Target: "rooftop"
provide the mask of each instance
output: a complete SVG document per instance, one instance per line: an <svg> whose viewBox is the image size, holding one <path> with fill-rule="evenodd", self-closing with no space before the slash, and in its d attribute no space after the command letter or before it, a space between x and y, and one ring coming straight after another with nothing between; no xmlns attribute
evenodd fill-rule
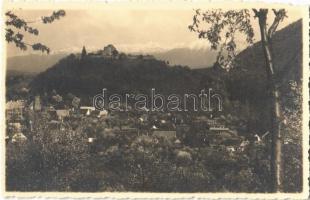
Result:
<svg viewBox="0 0 310 200"><path fill-rule="evenodd" d="M168 139L172 139L176 138L176 131L169 131L157 130L153 132L153 135L156 136L160 137L164 137Z"/></svg>
<svg viewBox="0 0 310 200"><path fill-rule="evenodd" d="M24 108L25 104L24 101L20 100L16 100L18 101L8 101L6 104L6 109L20 109Z"/></svg>

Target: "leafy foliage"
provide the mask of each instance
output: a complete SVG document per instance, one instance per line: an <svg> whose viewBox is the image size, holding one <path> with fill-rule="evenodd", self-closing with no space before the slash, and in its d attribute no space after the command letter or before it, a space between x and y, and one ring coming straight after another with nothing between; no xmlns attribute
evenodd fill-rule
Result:
<svg viewBox="0 0 310 200"><path fill-rule="evenodd" d="M35 129L26 136L30 139L26 143L20 144L9 143L7 147L7 190L32 191L140 191L165 192L191 192L224 191L264 191L263 187L257 173L255 159L261 159L256 156L262 152L258 146L249 146L245 152L233 153L226 150L225 146L204 146L199 149L184 143L180 146L168 139L151 135L147 136L143 131L140 135L134 134L124 134L115 127L111 129L103 120L91 118L72 118L56 126L48 122L51 116L47 113L35 113L29 112L26 117L33 120ZM87 142L87 137L96 137L95 143L91 144ZM265 173L262 180L267 177ZM253 150L258 151L253 154Z"/></svg>
<svg viewBox="0 0 310 200"><path fill-rule="evenodd" d="M41 18L43 23L48 24L46 23L51 23L56 20L58 20L62 17L64 17L66 13L65 12L64 10L57 10L59 11L54 11L51 16L44 16Z"/></svg>
<svg viewBox="0 0 310 200"><path fill-rule="evenodd" d="M211 45L211 49L216 50L220 50L217 57L216 64L217 64L228 70L234 65L237 49L237 45L235 42L235 36L238 31L246 36L246 40L249 44L253 43L254 32L251 24L250 23L250 15L249 10L245 9L239 10L232 10L224 11L220 9L214 10L208 10L203 12L199 9L197 9L193 18L193 23L188 28L192 31L198 33L198 38L205 39L209 41ZM207 24L208 26L204 25Z"/></svg>
<svg viewBox="0 0 310 200"><path fill-rule="evenodd" d="M291 80L289 84L285 85L285 90L287 91L283 97L282 102L282 107L284 119L283 136L283 140L284 146L283 150L284 168L284 174L286 181L284 186L286 191L292 191L292 188L299 188L299 192L302 187L302 150L302 114L302 88L300 84L295 81Z"/></svg>
<svg viewBox="0 0 310 200"><path fill-rule="evenodd" d="M49 53L50 49L46 46L45 45L40 43L30 44L24 41L24 33L28 33L35 36L39 35L39 30L29 25L31 23L33 23L37 21L32 21L28 22L14 14L12 11L7 11L5 14L7 18L5 22L6 26L7 26L6 31L5 37L7 42L9 43L13 43L19 48L22 50L27 50L27 46L30 46L33 50L38 51ZM41 18L41 22L45 24L47 23L51 23L56 20L60 19L61 17L65 16L65 12L64 10L60 10L58 11L54 11L51 16L44 16ZM19 32L21 31L25 32L23 33Z"/></svg>

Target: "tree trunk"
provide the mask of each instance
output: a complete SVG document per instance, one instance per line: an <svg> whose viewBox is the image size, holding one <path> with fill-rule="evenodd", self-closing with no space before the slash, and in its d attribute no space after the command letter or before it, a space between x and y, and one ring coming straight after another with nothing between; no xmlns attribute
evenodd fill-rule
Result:
<svg viewBox="0 0 310 200"><path fill-rule="evenodd" d="M266 23L268 9L260 9L258 14L261 37L262 47L264 52L266 63L266 67L268 86L268 92L270 100L271 112L271 125L270 130L272 139L271 140L271 169L270 167L271 173L271 188L272 192L283 192L283 171L281 157L281 148L282 144L281 131L281 125L280 118L281 120L279 89L275 79L275 72L272 53L271 50L271 39L267 32L267 28Z"/></svg>

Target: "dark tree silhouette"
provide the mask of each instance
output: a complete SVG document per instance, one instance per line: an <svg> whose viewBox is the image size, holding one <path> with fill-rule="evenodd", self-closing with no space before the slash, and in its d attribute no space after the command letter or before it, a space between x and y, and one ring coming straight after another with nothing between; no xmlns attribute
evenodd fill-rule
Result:
<svg viewBox="0 0 310 200"><path fill-rule="evenodd" d="M48 53L50 52L50 48L45 45L41 43L37 43L31 44L24 41L24 34L26 33L34 35L39 35L39 30L29 25L30 24L40 22L46 24L51 23L65 16L65 14L66 14L64 10L57 10L59 11L55 11L49 16L42 16L40 20L28 21L25 20L21 18L16 15L11 11L7 11L5 14L7 18L5 22L6 26L6 31L5 38L8 43L13 43L19 48L22 50L27 50L28 46L32 48L34 50L36 50Z"/></svg>
<svg viewBox="0 0 310 200"><path fill-rule="evenodd" d="M87 53L84 45L82 51L81 55L81 59L84 59L86 57Z"/></svg>
<svg viewBox="0 0 310 200"><path fill-rule="evenodd" d="M112 53L113 58L117 58L115 57L119 55L119 52L117 50L113 50Z"/></svg>
<svg viewBox="0 0 310 200"><path fill-rule="evenodd" d="M235 35L238 33L245 34L247 43L252 44L254 34L252 26L250 22L250 11L247 9L222 11L221 9L202 12L199 8L193 17L193 23L189 27L190 30L198 33L199 38L207 39L211 44L211 49L218 50L218 54L216 64L222 67L228 71L234 66L236 59L236 52L237 46L235 42ZM281 130L281 119L280 104L279 91L276 79L275 69L271 49L272 44L271 40L279 24L286 16L286 11L283 9L278 10L272 9L275 16L272 24L267 30L267 17L268 9L253 9L254 14L254 18L258 18L261 35L261 42L265 56L266 66L266 71L268 82L268 88L271 101L271 111L272 121L270 129L272 136L271 149L272 147L271 158L271 174L272 186L271 188L273 192L283 191L283 170L281 164L281 144L282 142L280 128ZM211 25L206 29L202 22Z"/></svg>

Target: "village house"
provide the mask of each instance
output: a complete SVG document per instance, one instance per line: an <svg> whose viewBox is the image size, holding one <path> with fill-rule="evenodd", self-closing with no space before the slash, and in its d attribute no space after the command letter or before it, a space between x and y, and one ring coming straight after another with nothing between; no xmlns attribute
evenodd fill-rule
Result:
<svg viewBox="0 0 310 200"><path fill-rule="evenodd" d="M119 57L119 54L116 48L111 44L110 44L106 46L105 45L104 49L94 52L88 53L88 56L93 57L100 57L112 59L112 58L115 59Z"/></svg>
<svg viewBox="0 0 310 200"><path fill-rule="evenodd" d="M199 125L200 127L204 127L209 130L214 132L218 132L229 131L229 127L228 129L224 124L220 123L220 119L218 118L210 118L206 116L197 116L193 122L193 123L198 126Z"/></svg>
<svg viewBox="0 0 310 200"><path fill-rule="evenodd" d="M221 133L221 132L225 131L229 131L230 129L225 126L224 124L220 123L218 119L214 118L216 119L209 119L205 122L208 124L209 128L210 131L217 132Z"/></svg>
<svg viewBox="0 0 310 200"><path fill-rule="evenodd" d="M27 140L27 137L21 132L17 132L19 133L15 133L12 138L12 143L21 142L23 142Z"/></svg>
<svg viewBox="0 0 310 200"><path fill-rule="evenodd" d="M12 134L19 132L21 129L21 123L19 122L9 122L7 125L8 133L11 138Z"/></svg>
<svg viewBox="0 0 310 200"><path fill-rule="evenodd" d="M18 121L22 120L23 116L23 112L25 105L24 101L20 100L16 100L18 101L8 101L6 104L6 120L9 121Z"/></svg>
<svg viewBox="0 0 310 200"><path fill-rule="evenodd" d="M176 131L172 131L160 130L154 130L152 135L158 137L165 138L169 140L173 140L176 139Z"/></svg>
<svg viewBox="0 0 310 200"><path fill-rule="evenodd" d="M89 137L87 141L89 143L95 143L93 142L97 139L93 137Z"/></svg>
<svg viewBox="0 0 310 200"><path fill-rule="evenodd" d="M229 131L229 128L228 128L223 125L218 125L216 126L210 127L209 130L214 131L219 131L217 132L225 131Z"/></svg>
<svg viewBox="0 0 310 200"><path fill-rule="evenodd" d="M91 106L81 106L80 109L81 113L87 115L85 116L89 116L92 112L96 110L95 107Z"/></svg>
<svg viewBox="0 0 310 200"><path fill-rule="evenodd" d="M146 114L142 114L139 119L140 122L147 122L149 118L150 117Z"/></svg>
<svg viewBox="0 0 310 200"><path fill-rule="evenodd" d="M177 138L174 142L175 147L178 148L182 148L182 142L178 139Z"/></svg>
<svg viewBox="0 0 310 200"><path fill-rule="evenodd" d="M56 114L58 118L58 120L62 121L66 118L70 116L70 111L67 109L64 109L60 110L56 110Z"/></svg>
<svg viewBox="0 0 310 200"><path fill-rule="evenodd" d="M9 123L10 126L12 126L12 143L21 142L26 141L27 139L27 138L22 132L22 127L20 123Z"/></svg>
<svg viewBox="0 0 310 200"><path fill-rule="evenodd" d="M99 112L97 116L99 118L106 118L108 115L108 111L106 110L103 110L99 111Z"/></svg>
<svg viewBox="0 0 310 200"><path fill-rule="evenodd" d="M89 109L90 110L85 110L81 111L85 114L83 115L91 116L103 119L106 119L108 115L108 111L106 110L101 110L103 111L99 110L95 110Z"/></svg>
<svg viewBox="0 0 310 200"><path fill-rule="evenodd" d="M117 49L111 44L110 44L106 46L105 46L102 52L102 56L108 58L112 58L112 57L117 55L118 53Z"/></svg>
<svg viewBox="0 0 310 200"><path fill-rule="evenodd" d="M35 111L40 111L42 110L41 99L40 101L40 96L35 96L35 97L34 101L31 102L28 107L29 107L30 110Z"/></svg>
<svg viewBox="0 0 310 200"><path fill-rule="evenodd" d="M40 96L35 96L34 105L34 111L41 111L42 108L41 103Z"/></svg>
<svg viewBox="0 0 310 200"><path fill-rule="evenodd" d="M141 60L154 60L155 58L154 56L150 55L144 55L140 54L140 55L135 54L131 54L119 53L119 52L114 45L110 44L109 44L102 49L97 51L88 53L87 55L90 57L100 58L117 59L121 59L136 60L140 59ZM81 57L81 54L77 54L77 57Z"/></svg>

